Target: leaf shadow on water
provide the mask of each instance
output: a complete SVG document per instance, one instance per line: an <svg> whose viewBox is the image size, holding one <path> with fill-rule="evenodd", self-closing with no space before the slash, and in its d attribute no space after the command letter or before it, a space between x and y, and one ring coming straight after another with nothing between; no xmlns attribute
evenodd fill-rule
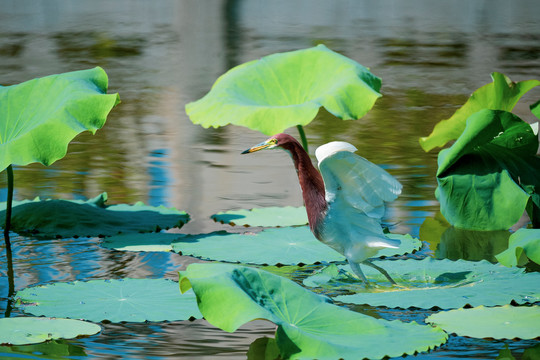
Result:
<svg viewBox="0 0 540 360"><path fill-rule="evenodd" d="M511 234L508 230L485 231L468 230L456 228L447 223L439 212L434 218L426 218L420 228L420 240L427 242L436 259L445 259L456 260L461 259L471 261L475 261L486 260L492 263L498 262L495 256L508 248L509 240Z"/></svg>

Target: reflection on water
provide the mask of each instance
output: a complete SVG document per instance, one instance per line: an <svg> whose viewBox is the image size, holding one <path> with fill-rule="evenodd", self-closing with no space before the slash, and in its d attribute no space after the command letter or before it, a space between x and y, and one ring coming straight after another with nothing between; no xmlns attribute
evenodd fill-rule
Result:
<svg viewBox="0 0 540 360"><path fill-rule="evenodd" d="M233 66L275 52L304 48L321 43L367 66L383 80L382 97L368 115L359 121L340 121L323 110L306 129L312 153L317 145L337 139L352 142L363 156L383 166L403 183L404 191L389 212L394 231L419 235L421 225L438 211L435 193L436 152L425 154L418 145L418 137L428 135L436 121L449 117L475 89L489 82L491 71L501 71L515 81L540 77L540 41L539 2L534 0L504 1L383 1L262 0L165 0L154 2L131 0L76 2L69 0L0 0L0 85L10 85L41 76L101 65L108 73L110 92L119 92L123 102L111 112L106 126L95 135L81 134L71 144L66 157L47 168L37 164L15 168L16 200L44 197L86 199L107 191L110 203L143 201L147 204L173 206L191 213L192 221L180 231L196 233L224 229L207 217L217 211L264 206L300 205L302 200L295 172L287 155L277 152L265 152L264 159L238 156L240 151L264 139L263 135L240 127L205 129L191 124L184 112L185 103L203 97L217 77ZM99 239L63 239L39 240L14 236L13 251L16 290L39 283L100 278L137 277L164 277L176 279L178 270L193 260L170 253L123 253L99 248ZM236 334L226 334L200 321L192 323L144 324L106 324L100 336L54 344L66 345L62 356L76 356L81 348L89 357L130 358L148 353L157 358L171 356L201 358L243 358L254 339L272 335L272 325L257 323ZM449 357L494 358L503 347L501 342L453 337L443 349L419 358ZM460 235L454 231L438 243L449 258L467 256L464 249L472 240L459 242ZM3 247L0 262L0 310L4 313L7 300L6 259ZM517 105L515 113L532 122L528 105L540 98L540 90L534 89ZM515 356L535 343L517 341L510 346ZM0 173L0 200L5 200L6 175ZM491 243L493 253L505 244ZM478 241L479 250L489 246Z"/></svg>

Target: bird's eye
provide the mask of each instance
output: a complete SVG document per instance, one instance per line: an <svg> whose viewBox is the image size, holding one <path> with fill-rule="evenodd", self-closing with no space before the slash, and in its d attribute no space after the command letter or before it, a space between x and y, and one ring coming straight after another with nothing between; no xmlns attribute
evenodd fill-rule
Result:
<svg viewBox="0 0 540 360"><path fill-rule="evenodd" d="M274 138L270 140L270 144L275 145L277 144L278 140Z"/></svg>

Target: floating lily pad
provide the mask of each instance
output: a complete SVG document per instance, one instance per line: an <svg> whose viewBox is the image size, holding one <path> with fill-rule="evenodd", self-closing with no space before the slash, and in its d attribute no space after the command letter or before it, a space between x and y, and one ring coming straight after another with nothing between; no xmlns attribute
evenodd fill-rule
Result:
<svg viewBox="0 0 540 360"><path fill-rule="evenodd" d="M11 226L14 231L39 233L40 235L69 237L74 236L85 236L114 235L119 233L148 232L164 228L180 227L189 221L189 215L183 211L179 211L173 208L147 206L140 202L133 205L122 204L106 206L107 194L103 193L97 197L88 201L72 200L42 200L38 198L32 201L25 200L20 202L14 202L12 215ZM1 210L0 215L0 225L5 224L5 210ZM6 203L0 203L0 209L5 209Z"/></svg>
<svg viewBox="0 0 540 360"><path fill-rule="evenodd" d="M0 318L0 344L18 345L35 344L54 339L69 339L84 335L93 335L101 331L101 327L95 324L79 320L36 317L16 317L12 318Z"/></svg>
<svg viewBox="0 0 540 360"><path fill-rule="evenodd" d="M533 303L540 300L540 273L525 273L523 269L509 268L484 261L479 262L440 260L426 258L422 260L399 260L373 261L377 265L383 267L397 283L398 287L378 286L367 289L353 276L349 266L338 266L337 270L315 275L304 280L304 285L329 289L339 288L357 293L352 295L341 295L333 298L340 302L397 308L409 308L413 307L425 309L436 307L444 309L459 308L467 305L476 306L495 306L508 304L513 301L518 304ZM367 278L377 284L389 285L384 276L374 269L366 266L362 267Z"/></svg>
<svg viewBox="0 0 540 360"><path fill-rule="evenodd" d="M303 358L332 359L365 357L372 358L395 357L427 350L446 342L447 336L440 328L420 325L414 322L408 323L378 319L328 303L326 298L311 292L292 281L259 269L223 264L191 264L185 272L180 272L180 285L182 292L192 288L197 296L199 307L206 320L212 324L226 331L232 332L245 323L257 319L265 319L277 324L276 341L282 357L294 359ZM384 346L373 346L373 344L384 344Z"/></svg>
<svg viewBox="0 0 540 360"><path fill-rule="evenodd" d="M520 229L510 236L508 249L496 255L497 260L502 264L506 266L518 266L522 257L525 256L535 263L540 264L540 229Z"/></svg>
<svg viewBox="0 0 540 360"><path fill-rule="evenodd" d="M256 208L248 210L237 210L222 212L212 215L211 218L215 221L232 225L233 226L255 226L268 227L304 225L308 223L307 215L305 207L276 207Z"/></svg>
<svg viewBox="0 0 540 360"><path fill-rule="evenodd" d="M0 172L11 164L22 165L37 162L48 165L65 156L69 142L80 132L87 130L93 133L104 125L107 116L113 107L119 103L119 94L106 94L108 83L107 75L102 68L97 67L93 69L64 73L35 79L11 86L0 87L0 124L2 131L0 138Z"/></svg>
<svg viewBox="0 0 540 360"><path fill-rule="evenodd" d="M460 336L465 336L479 338L510 339L518 338L521 339L532 339L540 337L540 306L533 306L529 307L523 306L518 307L507 305L502 307L487 308L482 306L471 309L459 309L435 313L426 318L426 322L439 326L449 333L454 333Z"/></svg>
<svg viewBox="0 0 540 360"><path fill-rule="evenodd" d="M106 248L122 251L146 251L167 252L172 251L172 247L171 243L175 240L180 239L184 236L183 234L165 233L159 232L161 233L124 234L107 237L102 240L101 245Z"/></svg>
<svg viewBox="0 0 540 360"><path fill-rule="evenodd" d="M522 96L534 87L540 85L540 81L534 80L521 81L516 83L512 82L508 77L500 73L495 72L490 75L494 81L476 90L464 105L459 109L448 120L443 120L436 124L432 132L428 137L424 137L420 139L420 144L425 151L429 151L436 147L442 147L449 141L457 139L462 133L465 128L467 118L471 115L483 109L502 110L511 111Z"/></svg>
<svg viewBox="0 0 540 360"><path fill-rule="evenodd" d="M302 227L291 227L266 229L258 233L239 234L222 231L207 234L187 235L173 242L172 247L175 252L180 252L184 255L195 256L203 259L258 264L273 264L293 265L301 263L306 264L312 264L318 262L326 262L345 261L345 257L317 240L306 225ZM387 234L389 238L401 240L401 246L397 249L382 249L377 256L386 256L399 255L412 252L420 248L421 244L419 240L413 238L409 235Z"/></svg>
<svg viewBox="0 0 540 360"><path fill-rule="evenodd" d="M98 322L104 320L115 322L173 321L202 317L197 307L195 295L191 292L181 295L178 290L178 283L163 279L124 279L122 280L92 280L87 282L79 281L68 283L56 283L48 285L26 288L16 293L19 306L24 312L39 316L60 317L80 319Z"/></svg>
<svg viewBox="0 0 540 360"><path fill-rule="evenodd" d="M368 69L351 59L330 50L322 44L312 48L270 55L258 60L245 63L230 70L216 81L209 93L201 99L186 105L186 111L191 121L204 127L217 127L233 124L247 127L270 136L279 133L290 127L309 124L314 118L322 106L330 113L342 119L359 119L369 111L380 96L381 80L369 72Z"/></svg>

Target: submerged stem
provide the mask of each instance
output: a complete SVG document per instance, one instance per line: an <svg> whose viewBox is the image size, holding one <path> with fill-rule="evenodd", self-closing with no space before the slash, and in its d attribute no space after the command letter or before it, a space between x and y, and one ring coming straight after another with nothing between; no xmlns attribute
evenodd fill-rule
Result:
<svg viewBox="0 0 540 360"><path fill-rule="evenodd" d="M303 129L302 125L297 125L297 127L301 140L302 145L304 149L307 153L309 153L308 148L308 144L307 139L305 135L304 129Z"/></svg>
<svg viewBox="0 0 540 360"><path fill-rule="evenodd" d="M7 170L8 184L8 190L6 208L6 217L4 229L4 238L7 246L9 246L9 232L11 225L12 202L13 198L13 170L12 165L9 165L6 170Z"/></svg>

